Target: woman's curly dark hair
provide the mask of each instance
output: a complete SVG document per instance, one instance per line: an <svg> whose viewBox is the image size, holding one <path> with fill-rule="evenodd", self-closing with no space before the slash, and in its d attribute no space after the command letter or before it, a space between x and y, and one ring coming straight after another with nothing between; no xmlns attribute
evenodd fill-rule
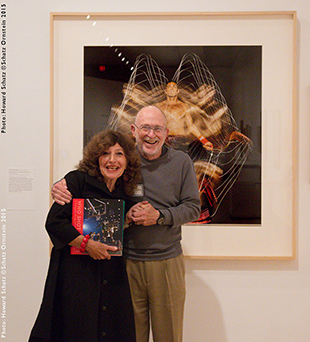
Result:
<svg viewBox="0 0 310 342"><path fill-rule="evenodd" d="M99 157L106 151L117 143L123 148L127 162L126 169L123 175L125 194L132 195L134 190L140 179L140 158L136 150L134 140L128 136L116 131L110 130L104 130L94 136L86 146L83 152L83 158L79 163L77 167L78 170L88 173L90 176L94 176L103 181L103 177L100 171L99 164Z"/></svg>

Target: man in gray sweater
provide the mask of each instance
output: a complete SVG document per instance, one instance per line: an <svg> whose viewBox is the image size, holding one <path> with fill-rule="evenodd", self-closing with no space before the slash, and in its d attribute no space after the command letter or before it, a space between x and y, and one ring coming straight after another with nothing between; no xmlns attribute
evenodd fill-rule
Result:
<svg viewBox="0 0 310 342"><path fill-rule="evenodd" d="M133 223L125 230L124 251L134 306L138 342L147 342L149 338L149 326L151 321L154 342L177 342L182 341L183 316L185 295L184 264L181 243L181 225L194 220L198 218L200 213L200 203L197 182L192 161L186 153L169 148L164 145L168 132L165 115L157 107L149 106L141 109L136 117L135 123L131 128L136 141L138 150L141 156L141 167L143 183L139 188L142 201L133 206L127 214L127 218Z"/></svg>
<svg viewBox="0 0 310 342"><path fill-rule="evenodd" d="M200 203L197 182L192 161L186 153L169 148L164 143L168 134L166 117L160 109L154 106L148 106L141 109L137 115L135 122L131 127L141 158L142 183L138 185L135 197L136 204L127 212L127 219L130 223L124 234L124 254L131 290L134 307L137 338L137 342L148 342L151 324L154 342L181 342L182 338L185 295L185 272L181 241L181 225L196 220L200 213ZM58 193L60 189L53 189L53 197L61 201L65 197L59 197Z"/></svg>

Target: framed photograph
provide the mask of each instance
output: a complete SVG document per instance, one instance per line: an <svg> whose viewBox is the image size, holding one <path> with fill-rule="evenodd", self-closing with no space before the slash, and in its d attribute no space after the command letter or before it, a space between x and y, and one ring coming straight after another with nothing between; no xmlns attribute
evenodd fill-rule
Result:
<svg viewBox="0 0 310 342"><path fill-rule="evenodd" d="M130 83L137 68L137 60L143 56L150 56L154 80L159 75L167 82L174 80L184 58L191 56L206 68L218 86L231 112L238 131L253 141L253 149L243 162L240 174L226 193L210 223L204 224L197 222L182 227L184 253L188 258L293 259L295 255L296 209L296 123L297 119L296 100L296 12L244 12L225 13L51 13L51 183L59 179L76 165L81 158L83 147L91 137L106 126L111 119L111 109L123 101L125 85Z"/></svg>

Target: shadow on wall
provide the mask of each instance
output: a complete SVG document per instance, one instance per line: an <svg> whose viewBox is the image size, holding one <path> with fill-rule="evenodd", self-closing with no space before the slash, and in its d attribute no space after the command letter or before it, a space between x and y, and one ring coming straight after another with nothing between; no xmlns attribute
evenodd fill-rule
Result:
<svg viewBox="0 0 310 342"><path fill-rule="evenodd" d="M204 281L198 276L201 270L203 275L207 280L208 278L205 272L218 271L224 272L235 271L239 271L256 273L258 271L269 272L267 271L290 272L295 272L299 270L298 255L295 260L234 260L200 259L194 260L186 259L185 265L186 267L186 287L187 289L185 307L184 328L184 342L208 341L209 342L227 342L228 338L225 330L223 312L219 302L215 294L208 284L208 280Z"/></svg>
<svg viewBox="0 0 310 342"><path fill-rule="evenodd" d="M186 264L187 273L186 271L186 285L187 289L185 306L184 329L183 339L185 342L192 341L224 342L227 342L227 337L225 331L223 320L221 307L215 295L208 285L196 276L192 271L188 272L189 268Z"/></svg>

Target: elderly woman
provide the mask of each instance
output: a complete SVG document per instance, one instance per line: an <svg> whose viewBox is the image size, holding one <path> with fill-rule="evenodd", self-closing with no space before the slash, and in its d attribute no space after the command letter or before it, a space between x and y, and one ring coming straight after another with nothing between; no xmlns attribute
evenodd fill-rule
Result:
<svg viewBox="0 0 310 342"><path fill-rule="evenodd" d="M53 244L49 269L45 286L44 295L39 313L28 342L95 342L99 341L120 342L136 342L132 303L124 261L122 257L109 255L109 251L114 251L118 248L90 239L86 239L71 225L72 213L72 203L62 206L54 203L49 212L46 223L46 228ZM125 199L133 194L134 189L139 179L140 162L133 141L118 132L112 131L103 131L92 138L84 150L83 158L78 165L77 170L69 172L65 177L68 188L75 198ZM70 255L70 246L81 247L87 251L88 255ZM129 201L126 201L127 210L130 205Z"/></svg>

